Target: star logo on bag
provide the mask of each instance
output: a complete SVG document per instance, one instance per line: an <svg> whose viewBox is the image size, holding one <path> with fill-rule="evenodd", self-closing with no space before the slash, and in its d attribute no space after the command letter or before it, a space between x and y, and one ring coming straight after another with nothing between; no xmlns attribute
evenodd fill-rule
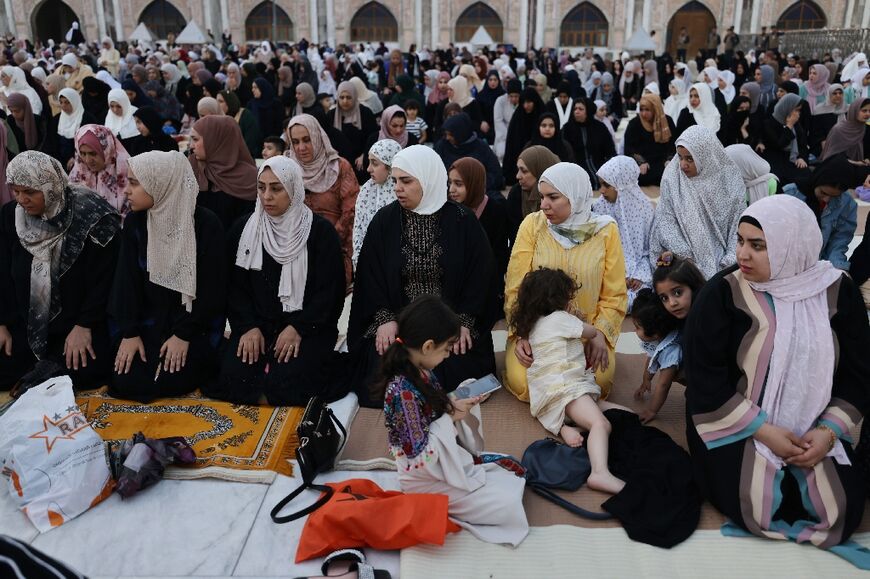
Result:
<svg viewBox="0 0 870 579"><path fill-rule="evenodd" d="M43 430L37 432L29 436L29 438L36 439L44 439L47 452L50 454L54 445L59 439L74 440L74 435L89 425L84 417L80 412L77 411L64 417L55 414L53 419L46 415L43 418Z"/></svg>

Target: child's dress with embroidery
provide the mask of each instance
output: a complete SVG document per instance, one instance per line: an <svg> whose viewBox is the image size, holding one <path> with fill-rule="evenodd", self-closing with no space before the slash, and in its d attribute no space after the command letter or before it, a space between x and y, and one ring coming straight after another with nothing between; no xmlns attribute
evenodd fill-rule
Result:
<svg viewBox="0 0 870 579"><path fill-rule="evenodd" d="M483 541L517 546L528 534L528 525L522 502L524 488L521 467L507 457L482 453L483 443L479 406L475 406L462 420L454 423L450 415L446 413L436 418L431 406L415 386L404 377L396 377L388 385L385 392L384 410L390 448L396 461L401 491L408 493L427 493L446 494L449 499L449 514L452 520ZM434 375L427 372L428 379L434 388L441 388Z"/></svg>

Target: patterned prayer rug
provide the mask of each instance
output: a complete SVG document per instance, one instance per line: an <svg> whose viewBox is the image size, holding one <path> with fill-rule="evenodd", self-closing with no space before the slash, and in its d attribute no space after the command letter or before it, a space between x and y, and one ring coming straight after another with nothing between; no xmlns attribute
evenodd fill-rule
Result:
<svg viewBox="0 0 870 579"><path fill-rule="evenodd" d="M164 399L148 404L117 399L107 395L104 389L79 393L76 399L82 411L98 434L105 440L111 443L128 439L139 431L152 438L183 436L196 452L197 458L193 467L168 467L165 477L175 479L192 479L210 477L240 482L273 482L276 473L292 476L292 466L289 460L294 458L298 444L296 430L305 409L297 407L246 406L211 400L195 395L185 397Z"/></svg>

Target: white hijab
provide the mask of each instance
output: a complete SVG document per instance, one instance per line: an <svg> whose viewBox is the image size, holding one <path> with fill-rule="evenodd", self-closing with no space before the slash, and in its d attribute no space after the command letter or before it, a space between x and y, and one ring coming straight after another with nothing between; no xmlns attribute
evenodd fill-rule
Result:
<svg viewBox="0 0 870 579"><path fill-rule="evenodd" d="M69 88L65 88L58 92L58 98L63 97L69 101L73 109L72 113L68 114L61 110L58 121L58 134L68 139L74 139L76 133L81 126L84 110L79 93L73 89Z"/></svg>
<svg viewBox="0 0 870 579"><path fill-rule="evenodd" d="M769 163L757 154L748 144L735 144L726 147L725 151L731 159L740 169L746 187L748 204L752 204L770 195L768 186L770 178L779 179L771 171Z"/></svg>
<svg viewBox="0 0 870 579"><path fill-rule="evenodd" d="M140 133L135 123L134 114L138 109L130 103L129 99L125 91L121 89L112 89L109 93L107 99L110 106L104 125L121 139L125 139L137 136ZM120 117L114 114L111 109L111 102L119 104L122 108L122 116Z"/></svg>
<svg viewBox="0 0 870 579"><path fill-rule="evenodd" d="M581 244L599 231L609 223L616 223L612 217L595 215L592 211L593 193L590 178L584 169L574 163L560 162L546 169L539 178L539 183L545 182L552 186L569 200L572 214L562 223L549 225L549 230L554 239L565 249L570 249Z"/></svg>
<svg viewBox="0 0 870 579"><path fill-rule="evenodd" d="M96 78L110 87L110 89L119 89L123 86L113 78L109 72L104 70L101 70L96 73Z"/></svg>
<svg viewBox="0 0 870 579"><path fill-rule="evenodd" d="M687 89L685 83L679 79L674 79L670 81L670 86L677 88L678 94L668 96L664 103L664 112L676 123L679 117L680 112L687 107L688 99Z"/></svg>
<svg viewBox="0 0 870 579"><path fill-rule="evenodd" d="M447 201L448 177L444 163L439 155L432 149L423 145L413 145L402 150L393 158L392 169L398 169L404 171L418 180L422 186L423 192L422 198L418 206L411 210L415 213L423 215L430 215L435 213L443 207Z"/></svg>
<svg viewBox="0 0 870 579"><path fill-rule="evenodd" d="M735 74L729 70L719 72L719 77L726 83L726 87L718 90L723 94L726 104L730 104L736 96L736 90L733 84L735 80Z"/></svg>
<svg viewBox="0 0 870 579"><path fill-rule="evenodd" d="M715 133L719 131L720 125L720 114L713 101L710 87L704 82L693 84L690 90L693 89L698 93L700 101L699 108L694 108L691 104L690 98L687 105L688 110L692 113L696 124L707 128Z"/></svg>
<svg viewBox="0 0 870 579"><path fill-rule="evenodd" d="M35 90L28 84L23 70L16 66L11 66L7 65L2 67L2 73L10 77L11 81L9 86L3 88L6 95L14 93L19 93L26 96L31 105L32 111L34 115L38 115L42 113L42 102Z"/></svg>
<svg viewBox="0 0 870 579"><path fill-rule="evenodd" d="M284 156L277 156L266 160L259 169L258 178L266 168L272 170L283 186L290 199L290 207L281 215L275 218L267 214L258 195L254 212L248 220L243 230L236 256L236 265L247 270L262 270L263 248L278 263L282 266L278 290L283 312L292 312L302 310L308 271L308 259L307 244L313 220L313 212L304 204L305 192L301 168L296 161Z"/></svg>
<svg viewBox="0 0 870 579"><path fill-rule="evenodd" d="M146 254L146 267L152 283L180 293L182 302L187 311L191 313L196 294L197 251L194 216L199 187L191 166L186 157L180 152L151 151L128 159L128 167L154 202L147 214L147 224L148 240Z"/></svg>

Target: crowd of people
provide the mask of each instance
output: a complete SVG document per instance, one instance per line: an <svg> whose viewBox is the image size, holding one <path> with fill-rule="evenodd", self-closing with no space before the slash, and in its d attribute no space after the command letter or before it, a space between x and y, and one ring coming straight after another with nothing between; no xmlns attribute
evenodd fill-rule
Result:
<svg viewBox="0 0 870 579"><path fill-rule="evenodd" d="M870 437L854 451L850 433L870 408L867 308L870 304L870 241L846 257L858 223L853 193L870 194L867 123L870 119L870 69L865 55L833 52L813 60L774 51L710 53L690 61L560 50L391 50L381 46L241 45L118 47L107 37L100 44L7 45L0 54L0 200L0 388L18 388L35 368L51 363L81 390L107 384L112 395L143 402L193 392L241 404L304 405L314 394L334 399L353 391L363 406L383 408L404 489L448 493L452 514L485 540L518 545L527 531L515 466L461 444L479 422L478 397L461 400L449 396L458 386L496 371L491 329L503 319L509 330L504 384L548 430L572 446L587 445L592 465L589 487L618 494L626 483L608 469L609 422L602 411L614 384L617 339L629 313L649 359L635 394L643 423L656 418L675 380L687 385L687 431L698 484L712 503L745 531L833 548L860 566L870 564L848 541L863 515ZM346 346L336 352L339 318L352 291ZM653 206L642 186L659 186L660 200Z"/></svg>

